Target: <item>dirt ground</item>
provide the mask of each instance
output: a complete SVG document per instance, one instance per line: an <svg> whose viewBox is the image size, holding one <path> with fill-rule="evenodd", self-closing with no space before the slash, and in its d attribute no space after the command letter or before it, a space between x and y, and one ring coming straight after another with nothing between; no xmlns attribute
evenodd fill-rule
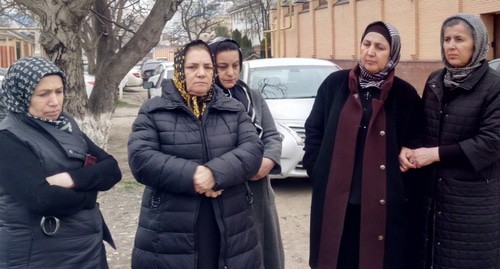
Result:
<svg viewBox="0 0 500 269"><path fill-rule="evenodd" d="M111 269L130 268L130 260L138 218L143 186L135 181L130 172L127 160L127 143L133 121L141 104L146 100L147 96L144 90L136 89L132 91L125 91L122 99L114 114L112 127L108 144L107 151L117 159L123 174L123 179L112 190L100 194L99 201L105 219L112 233L117 249L113 249L106 244L108 261ZM307 269L308 251L309 218L310 200L310 189L307 179L283 179L281 180L273 180L272 184L276 194L276 202L280 219L281 230L285 252L285 263L287 269Z"/></svg>

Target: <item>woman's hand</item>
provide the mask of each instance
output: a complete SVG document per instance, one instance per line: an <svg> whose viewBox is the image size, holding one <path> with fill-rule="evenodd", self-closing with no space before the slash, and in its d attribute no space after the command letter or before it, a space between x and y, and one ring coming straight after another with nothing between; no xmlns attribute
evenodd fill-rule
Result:
<svg viewBox="0 0 500 269"><path fill-rule="evenodd" d="M205 167L206 166L198 165L193 176L193 180L195 191L200 194L204 194L208 191L212 191L215 185L215 181L213 177L213 175L209 168Z"/></svg>
<svg viewBox="0 0 500 269"><path fill-rule="evenodd" d="M221 195L223 191L223 190L216 191L210 190L204 193L205 196L211 198L215 198Z"/></svg>
<svg viewBox="0 0 500 269"><path fill-rule="evenodd" d="M259 180L267 176L275 165L275 162L272 160L268 158L263 158L262 161L261 165L257 174L250 180L255 181Z"/></svg>
<svg viewBox="0 0 500 269"><path fill-rule="evenodd" d="M432 164L432 163L440 161L439 154L439 148L437 147L434 147L430 148L420 148L413 150L413 156L410 160L415 164L417 168L419 168Z"/></svg>
<svg viewBox="0 0 500 269"><path fill-rule="evenodd" d="M53 186L57 186L70 189L75 187L75 186L74 182L69 174L65 172L57 174L47 177L46 180L49 184Z"/></svg>
<svg viewBox="0 0 500 269"><path fill-rule="evenodd" d="M416 166L413 162L412 160L413 156L413 150L410 149L403 146L399 155L400 168L401 172L405 172L409 170L409 169L413 169L417 167Z"/></svg>

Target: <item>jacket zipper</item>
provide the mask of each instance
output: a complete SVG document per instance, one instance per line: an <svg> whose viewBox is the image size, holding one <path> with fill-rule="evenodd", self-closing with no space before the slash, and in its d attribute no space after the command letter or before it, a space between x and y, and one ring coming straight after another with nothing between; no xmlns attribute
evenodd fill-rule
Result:
<svg viewBox="0 0 500 269"><path fill-rule="evenodd" d="M220 211L220 221L223 227L223 232L220 232L221 236L221 242L220 256L224 260L224 264L223 268L228 268L227 263L227 259L226 255L227 251L227 244L226 242L227 234L226 224L224 218L224 210L222 200L219 196L216 198ZM206 113L209 109L209 106L202 115L200 120L198 120L199 127L200 129L200 133L202 137L204 157L204 162L208 162L211 158L208 146L207 136L205 130L205 121L208 114ZM217 217L216 210L214 210L215 217L217 222ZM216 203L211 202L212 206Z"/></svg>

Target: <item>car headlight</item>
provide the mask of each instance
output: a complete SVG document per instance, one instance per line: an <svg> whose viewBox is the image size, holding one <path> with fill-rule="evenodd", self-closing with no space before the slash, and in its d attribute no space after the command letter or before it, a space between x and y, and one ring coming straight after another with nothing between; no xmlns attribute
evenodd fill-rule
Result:
<svg viewBox="0 0 500 269"><path fill-rule="evenodd" d="M304 144L304 140L295 130L288 126L282 123L277 122L280 128L278 128L278 130L280 133L281 138L283 139L288 135L283 133L284 132L288 133L295 141L298 144L296 145L303 146ZM297 129L299 129L303 130L303 127L301 127Z"/></svg>

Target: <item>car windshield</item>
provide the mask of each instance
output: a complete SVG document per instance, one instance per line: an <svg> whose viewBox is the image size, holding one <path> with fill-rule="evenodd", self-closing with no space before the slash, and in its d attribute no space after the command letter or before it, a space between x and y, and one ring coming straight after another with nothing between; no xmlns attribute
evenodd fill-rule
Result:
<svg viewBox="0 0 500 269"><path fill-rule="evenodd" d="M248 83L249 87L258 91L263 95L265 99L281 99L304 98L315 98L318 88L325 78L331 73L339 69L335 66L273 66L269 67L254 68L249 70L249 79Z"/></svg>
<svg viewBox="0 0 500 269"><path fill-rule="evenodd" d="M147 62L146 64L145 62L143 66L142 67L143 72L145 70L153 70L161 63L159 62Z"/></svg>

